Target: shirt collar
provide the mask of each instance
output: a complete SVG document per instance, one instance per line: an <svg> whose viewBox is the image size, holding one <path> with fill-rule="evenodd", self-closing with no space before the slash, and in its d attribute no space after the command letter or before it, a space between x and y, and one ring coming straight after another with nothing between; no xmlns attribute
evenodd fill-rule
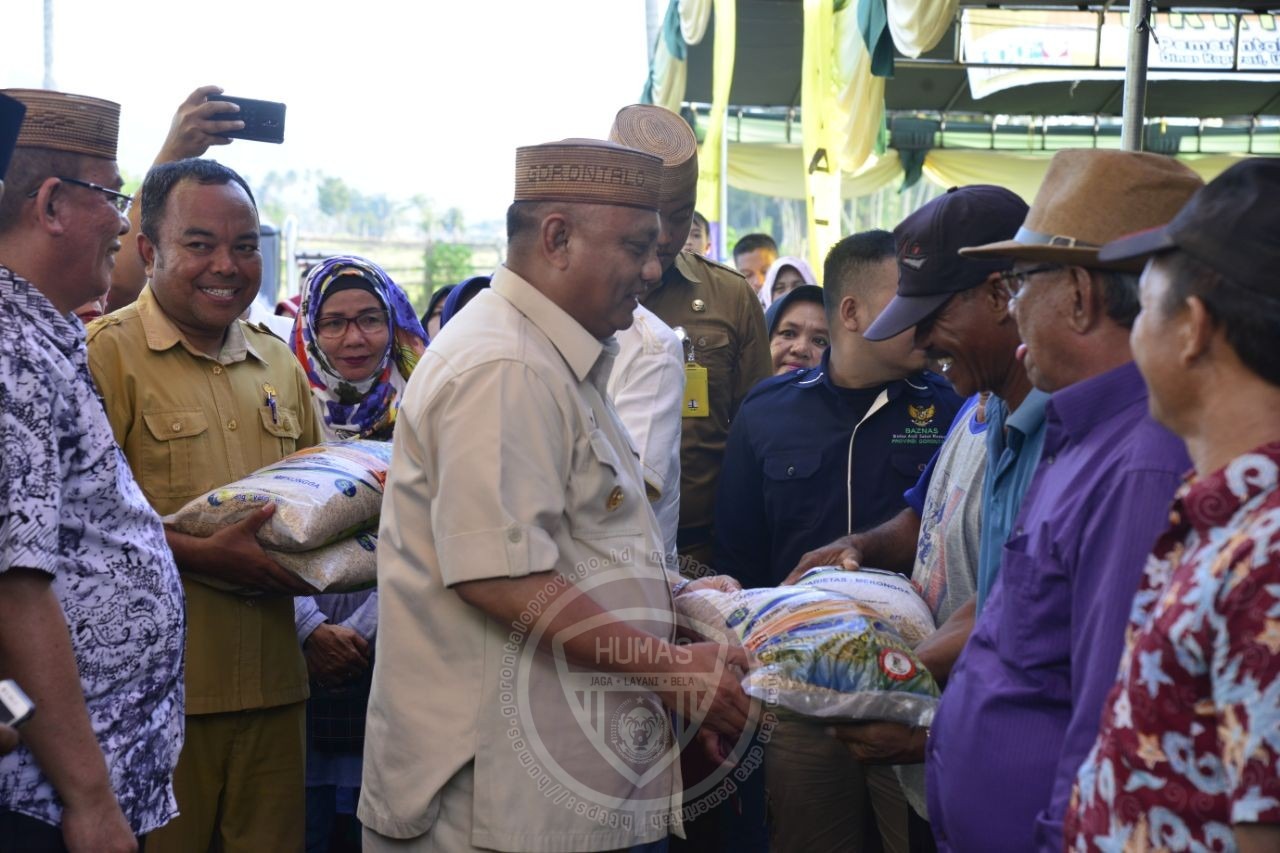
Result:
<svg viewBox="0 0 1280 853"><path fill-rule="evenodd" d="M180 344L195 357L212 358L191 344L163 310L155 298L149 283L141 292L136 302L138 315L142 325L147 345L153 351L164 351ZM224 365L244 361L248 354L264 364L269 364L244 334L241 323L238 319L228 329L221 349L214 361Z"/></svg>
<svg viewBox="0 0 1280 853"><path fill-rule="evenodd" d="M1280 442L1272 442L1261 446L1234 459L1223 468L1203 478L1191 480L1181 488L1174 506L1175 514L1183 516L1204 536L1212 528L1226 526L1242 506L1261 494L1274 491L1278 484L1280 468Z"/></svg>
<svg viewBox="0 0 1280 853"><path fill-rule="evenodd" d="M852 389L836 386L832 380L829 365L831 351L828 347L822 354L820 364L812 368L795 372L795 387L806 389L815 388L824 388L833 394L842 395L853 393L877 393L881 390L887 390L890 401L909 390L919 393L929 392L932 388L919 373L902 380L894 380L882 385L858 389Z"/></svg>
<svg viewBox="0 0 1280 853"><path fill-rule="evenodd" d="M85 334L83 325L73 313L62 315L40 289L32 283L0 263L0 303L7 303L14 306L16 310L27 317L36 331L50 340L63 354L70 354L83 347Z"/></svg>
<svg viewBox="0 0 1280 853"><path fill-rule="evenodd" d="M506 300L546 335L564 359L579 382L586 380L603 353L608 354L605 343L594 337L580 324L526 280L505 266L500 266L491 279L491 290Z"/></svg>
<svg viewBox="0 0 1280 853"><path fill-rule="evenodd" d="M696 265L686 257L689 253L683 251L678 253L672 266L665 271L657 286L652 289L656 291L672 283L679 282L691 285L697 285L702 283L698 275Z"/></svg>
<svg viewBox="0 0 1280 853"><path fill-rule="evenodd" d="M1131 361L1114 369L1078 382L1051 394L1046 407L1046 415L1059 421L1068 435L1078 439L1126 409L1138 403L1145 405L1148 393L1144 382L1134 362Z"/></svg>
<svg viewBox="0 0 1280 853"><path fill-rule="evenodd" d="M1033 387L1016 410L1006 416L1004 420L1004 426L1025 436L1031 434L1044 423L1046 406L1050 398L1049 394ZM1007 409L1007 403L1002 402L1002 408Z"/></svg>

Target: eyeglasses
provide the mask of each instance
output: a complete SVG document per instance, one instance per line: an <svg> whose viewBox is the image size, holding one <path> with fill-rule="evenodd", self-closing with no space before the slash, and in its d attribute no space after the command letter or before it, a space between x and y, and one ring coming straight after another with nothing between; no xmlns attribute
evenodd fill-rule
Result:
<svg viewBox="0 0 1280 853"><path fill-rule="evenodd" d="M1011 302L1017 299L1030 278L1035 275L1061 269L1061 264L1045 264L1043 265L1020 271L1009 271L1001 274L1001 282Z"/></svg>
<svg viewBox="0 0 1280 853"><path fill-rule="evenodd" d="M345 336L350 326L354 324L362 334L368 335L387 330L388 320L388 313L382 310L376 310L360 314L355 317L327 317L317 320L315 327L316 332L319 337L327 339L337 339Z"/></svg>
<svg viewBox="0 0 1280 853"><path fill-rule="evenodd" d="M61 181L93 190L105 195L110 203L122 214L127 212L131 206L133 200L131 196L94 183L74 178L62 176L52 176ZM35 198L39 191L39 185L27 194L27 198Z"/></svg>

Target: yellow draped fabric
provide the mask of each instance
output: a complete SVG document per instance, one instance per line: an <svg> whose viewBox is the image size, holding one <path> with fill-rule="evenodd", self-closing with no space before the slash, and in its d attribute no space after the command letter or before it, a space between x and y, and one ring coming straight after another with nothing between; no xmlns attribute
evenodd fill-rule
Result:
<svg viewBox="0 0 1280 853"><path fill-rule="evenodd" d="M917 58L937 46L956 17L960 0L887 0L887 14L889 27L895 47L906 57Z"/></svg>
<svg viewBox="0 0 1280 853"><path fill-rule="evenodd" d="M1022 152L963 149L936 149L927 153L923 170L925 178L941 188L984 183L1007 187L1029 203L1033 200L1054 152ZM798 200L806 197L804 153L800 145L730 143L728 181L735 188L767 196ZM903 172L896 151L891 149L884 155L871 161L859 173L842 175L840 196L847 200L871 194L902 180ZM1227 154L1187 154L1177 158L1195 171L1207 182L1247 155Z"/></svg>
<svg viewBox="0 0 1280 853"><path fill-rule="evenodd" d="M670 0L679 3L679 15L682 36L687 45L695 45L701 42L707 30L711 15L713 0Z"/></svg>
<svg viewBox="0 0 1280 853"><path fill-rule="evenodd" d="M883 120L884 81L870 72L871 58L857 26L856 5L851 3L836 13L832 0L804 0L803 25L804 39L801 88L803 153L806 166L806 213L808 221L808 257L815 268L840 236L841 173L856 173L869 161Z"/></svg>
<svg viewBox="0 0 1280 853"><path fill-rule="evenodd" d="M722 164L721 149L735 61L736 41L736 0L713 0L715 20L713 51L713 99L703 142L699 150L698 209L709 221L718 222L722 220L719 183Z"/></svg>

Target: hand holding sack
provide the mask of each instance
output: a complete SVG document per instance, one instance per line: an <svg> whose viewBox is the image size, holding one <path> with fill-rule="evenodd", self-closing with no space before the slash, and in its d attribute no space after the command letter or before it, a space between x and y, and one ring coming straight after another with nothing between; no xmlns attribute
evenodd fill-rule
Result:
<svg viewBox="0 0 1280 853"><path fill-rule="evenodd" d="M391 450L390 442L351 440L325 443L296 452L237 481L206 493L163 520L178 532L206 537L268 504L275 504L276 512L258 532L257 539L272 558L320 591L344 591L371 586L376 580L376 531Z"/></svg>
<svg viewBox="0 0 1280 853"><path fill-rule="evenodd" d="M704 590L685 593L674 600L682 621L733 630L757 663L742 681L745 692L792 716L831 722L885 720L912 726L928 726L936 709L940 690L912 650L914 643L934 629L929 610L906 578L893 573L868 570L853 572L820 567L805 575L795 586L743 590L732 593Z"/></svg>

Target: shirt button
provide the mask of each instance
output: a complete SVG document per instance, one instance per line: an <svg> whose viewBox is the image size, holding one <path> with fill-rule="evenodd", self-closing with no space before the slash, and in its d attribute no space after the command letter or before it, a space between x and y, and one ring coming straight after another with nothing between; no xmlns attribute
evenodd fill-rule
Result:
<svg viewBox="0 0 1280 853"><path fill-rule="evenodd" d="M1046 464L1053 464L1056 458L1056 455L1051 455L1045 458Z"/></svg>
<svg viewBox="0 0 1280 853"><path fill-rule="evenodd" d="M789 466L786 472L789 477L795 475L796 470L794 466Z"/></svg>
<svg viewBox="0 0 1280 853"><path fill-rule="evenodd" d="M512 528L508 533L508 538L510 542L517 543L522 539L522 532L517 528Z"/></svg>
<svg viewBox="0 0 1280 853"><path fill-rule="evenodd" d="M613 512L623 503L624 495L622 488L615 486L610 493L606 500L605 506L608 512Z"/></svg>
<svg viewBox="0 0 1280 853"><path fill-rule="evenodd" d="M236 419L230 419L226 425L228 430L235 431L238 427L238 423Z"/></svg>
<svg viewBox="0 0 1280 853"><path fill-rule="evenodd" d="M181 431L182 427L181 422L174 421L171 426L172 431L176 433Z"/></svg>
<svg viewBox="0 0 1280 853"><path fill-rule="evenodd" d="M223 369L221 365L215 365L212 369L213 374L217 375L221 375L223 373Z"/></svg>

